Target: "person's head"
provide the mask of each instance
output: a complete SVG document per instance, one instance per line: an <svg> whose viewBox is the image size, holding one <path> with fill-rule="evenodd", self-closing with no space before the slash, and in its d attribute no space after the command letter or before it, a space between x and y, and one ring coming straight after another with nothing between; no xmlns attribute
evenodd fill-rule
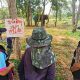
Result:
<svg viewBox="0 0 80 80"><path fill-rule="evenodd" d="M6 51L5 50L5 49L1 44L0 46L0 50Z"/></svg>
<svg viewBox="0 0 80 80"><path fill-rule="evenodd" d="M32 36L31 37L27 39L27 43L31 46L36 47L46 46L50 45L52 40L52 36L49 34L47 34L46 30L42 27L37 27L33 29Z"/></svg>
<svg viewBox="0 0 80 80"><path fill-rule="evenodd" d="M6 32L7 29L5 28L0 28L0 39L2 39L2 33Z"/></svg>

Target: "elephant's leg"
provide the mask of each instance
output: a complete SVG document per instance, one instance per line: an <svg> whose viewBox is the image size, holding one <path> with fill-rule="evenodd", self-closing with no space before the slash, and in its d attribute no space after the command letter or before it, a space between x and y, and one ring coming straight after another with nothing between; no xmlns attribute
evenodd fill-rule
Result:
<svg viewBox="0 0 80 80"><path fill-rule="evenodd" d="M45 20L42 21L42 26L45 26Z"/></svg>
<svg viewBox="0 0 80 80"><path fill-rule="evenodd" d="M35 20L35 25L36 27L37 23Z"/></svg>
<svg viewBox="0 0 80 80"><path fill-rule="evenodd" d="M38 22L36 20L35 22L35 26L38 26Z"/></svg>

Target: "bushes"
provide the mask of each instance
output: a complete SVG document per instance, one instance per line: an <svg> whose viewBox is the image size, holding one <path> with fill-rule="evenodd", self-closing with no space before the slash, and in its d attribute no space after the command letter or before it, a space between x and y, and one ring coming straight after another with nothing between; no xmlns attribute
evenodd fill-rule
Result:
<svg viewBox="0 0 80 80"><path fill-rule="evenodd" d="M20 60L16 59L10 59L10 61L14 63L15 67L16 72L17 71L19 63L20 63Z"/></svg>
<svg viewBox="0 0 80 80"><path fill-rule="evenodd" d="M0 24L0 28L3 28L4 26L4 24Z"/></svg>

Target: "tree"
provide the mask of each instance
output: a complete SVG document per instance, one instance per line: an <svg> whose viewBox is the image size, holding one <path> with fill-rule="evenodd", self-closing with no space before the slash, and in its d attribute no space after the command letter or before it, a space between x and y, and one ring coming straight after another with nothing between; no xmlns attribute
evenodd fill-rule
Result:
<svg viewBox="0 0 80 80"><path fill-rule="evenodd" d="M73 29L72 32L75 32L76 31L77 25L78 24L79 15L80 15L80 0L78 0L79 2L78 10L76 11L76 5L75 4L77 0L72 0L72 25L73 25ZM76 12L75 11L76 11Z"/></svg>
<svg viewBox="0 0 80 80"><path fill-rule="evenodd" d="M17 0L7 0L8 2L8 6L9 10L10 18L14 18L12 19L17 18L17 11L16 6L16 2L15 1Z"/></svg>
<svg viewBox="0 0 80 80"><path fill-rule="evenodd" d="M52 4L52 9L55 13L55 28L57 24L58 15L58 13L61 20L61 14L63 9L65 9L65 7L69 7L66 5L68 5L66 0L50 0L50 1Z"/></svg>
<svg viewBox="0 0 80 80"><path fill-rule="evenodd" d="M31 4L31 0L28 0L27 9L28 13L27 11L27 17L26 15L27 19L28 26L32 26L32 11Z"/></svg>
<svg viewBox="0 0 80 80"><path fill-rule="evenodd" d="M41 2L40 2L42 4L38 5L39 8L37 8L35 12L37 13L34 15L36 19L37 16L38 20L37 20L38 22L40 21L41 22L41 26L44 27L44 24L46 19L45 16L49 16L44 14L44 11L45 11L45 7L47 5L49 1L48 0L41 0ZM41 6L41 5L43 5ZM37 12L36 11L37 11Z"/></svg>
<svg viewBox="0 0 80 80"><path fill-rule="evenodd" d="M26 17L26 18L28 25L28 26L32 25L32 17L37 11L38 7L40 4L40 0L16 0L17 2L17 8L19 16L21 16Z"/></svg>
<svg viewBox="0 0 80 80"><path fill-rule="evenodd" d="M48 2L48 0L17 0L18 4L17 2L17 7L18 11L22 12L23 12L23 15L26 16L26 21L27 19L28 26L30 26L32 22L32 18L37 14L39 15L44 15L45 7ZM41 25L43 26L43 21L41 21ZM24 7L23 8L23 6L24 6ZM19 13L20 12L18 12L18 13ZM43 17L44 16L42 16L42 17ZM42 20L43 20L43 19L42 18Z"/></svg>
<svg viewBox="0 0 80 80"><path fill-rule="evenodd" d="M16 4L16 0L7 0L8 4L8 5L9 10L10 18L14 19L17 18L17 13ZM20 43L19 38L13 38L13 48L14 52L19 60L21 56L20 55L21 51L20 50Z"/></svg>
<svg viewBox="0 0 80 80"><path fill-rule="evenodd" d="M0 19L4 19L9 17L8 9L6 8L0 8Z"/></svg>
<svg viewBox="0 0 80 80"><path fill-rule="evenodd" d="M72 24L74 27L73 32L76 31L75 24L75 14L76 4L75 6L76 0L72 0Z"/></svg>

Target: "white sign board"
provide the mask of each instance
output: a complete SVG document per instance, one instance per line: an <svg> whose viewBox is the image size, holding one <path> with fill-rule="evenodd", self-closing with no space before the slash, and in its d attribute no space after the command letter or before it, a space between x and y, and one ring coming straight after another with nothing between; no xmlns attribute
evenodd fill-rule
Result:
<svg viewBox="0 0 80 80"><path fill-rule="evenodd" d="M6 30L7 34L7 37L22 37L24 34L24 20L22 19L5 19L5 24L7 31Z"/></svg>

